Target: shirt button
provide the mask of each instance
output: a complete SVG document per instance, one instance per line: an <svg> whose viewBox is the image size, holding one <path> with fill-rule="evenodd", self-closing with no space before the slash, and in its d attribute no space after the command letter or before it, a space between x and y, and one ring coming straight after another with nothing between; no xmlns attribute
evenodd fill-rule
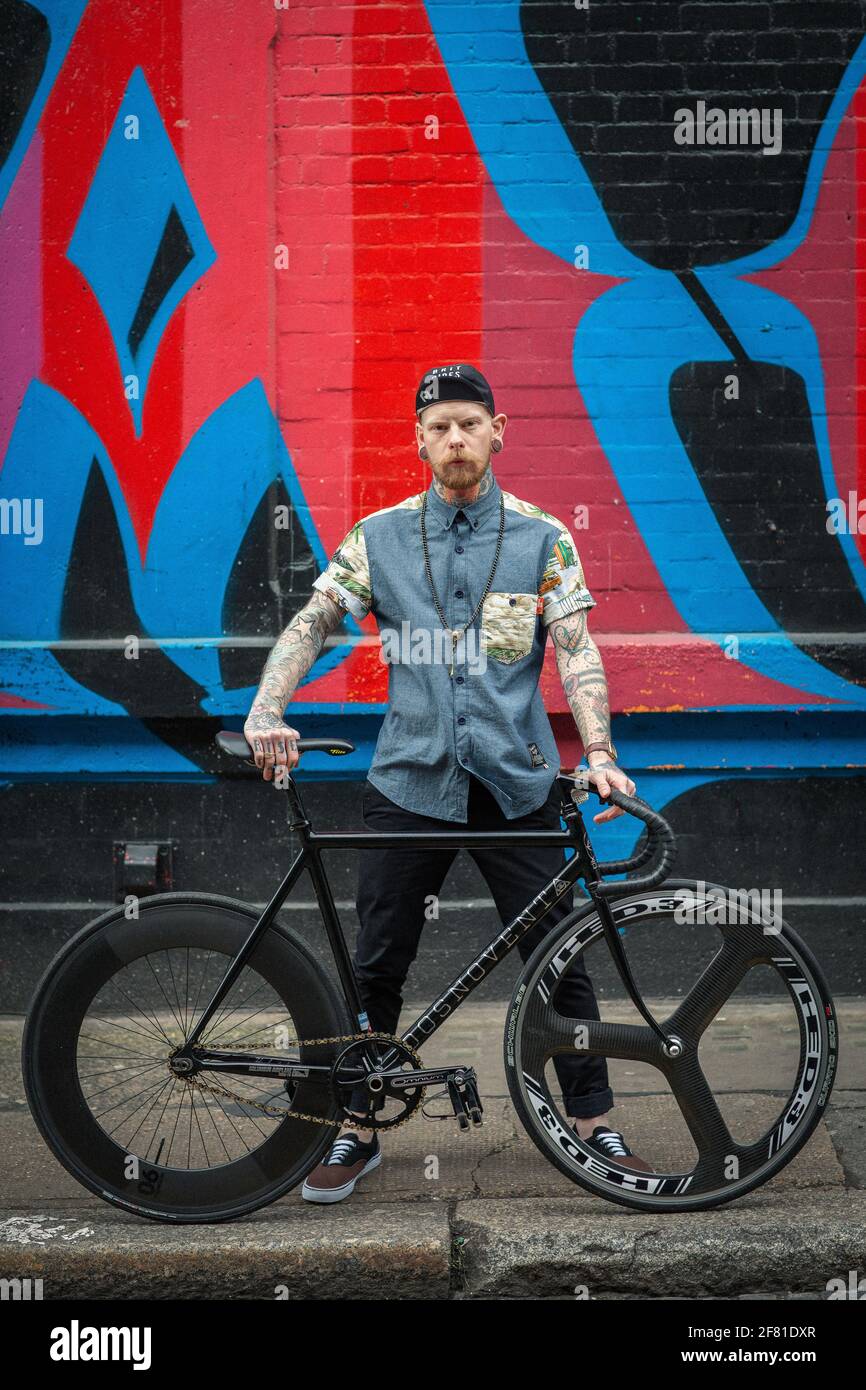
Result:
<svg viewBox="0 0 866 1390"><path fill-rule="evenodd" d="M465 724L466 721L465 717L461 716L457 718L457 723L461 725Z"/></svg>
<svg viewBox="0 0 866 1390"><path fill-rule="evenodd" d="M460 554L464 553L464 548L461 546L457 546L456 549L456 554Z"/></svg>
<svg viewBox="0 0 866 1390"><path fill-rule="evenodd" d="M509 601L510 606L515 606L516 604L516 599L512 597Z"/></svg>
<svg viewBox="0 0 866 1390"><path fill-rule="evenodd" d="M455 597L461 598L465 595L463 595L463 591L459 589L455 591Z"/></svg>
<svg viewBox="0 0 866 1390"><path fill-rule="evenodd" d="M456 676L456 683L464 683L464 677L460 676Z"/></svg>

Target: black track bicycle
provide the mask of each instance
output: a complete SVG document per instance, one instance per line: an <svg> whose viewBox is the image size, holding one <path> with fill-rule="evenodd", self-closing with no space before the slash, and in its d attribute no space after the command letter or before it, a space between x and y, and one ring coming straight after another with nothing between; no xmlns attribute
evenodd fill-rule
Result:
<svg viewBox="0 0 866 1390"><path fill-rule="evenodd" d="M827 985L809 948L762 899L703 881L666 879L674 853L673 830L645 801L612 790L608 799L645 824L636 852L626 860L598 863L579 807L589 794L578 777L558 775L564 829L491 833L316 832L305 814L295 779L286 772L288 824L301 840L295 859L264 911L224 896L177 892L151 896L104 913L68 940L40 980L24 1028L22 1066L29 1107L50 1149L81 1184L113 1204L148 1218L177 1223L210 1223L244 1216L292 1191L322 1159L360 1086L370 1103L361 1125L388 1130L420 1113L470 1129L482 1122L483 1105L472 1060L425 1068L418 1051L569 887L582 879L586 899L539 943L519 976L506 1016L502 1053L510 1096L523 1126L540 1152L567 1177L592 1194L638 1210L667 1212L709 1209L750 1192L779 1172L807 1142L828 1103L837 1063L837 1021ZM562 845L563 868L399 1037L371 1032L322 858L323 851L397 844L420 846ZM553 1063L557 1055L575 1051L607 1057L617 1104L627 1111L630 1140L654 1171L636 1172L586 1146L567 1121ZM327 968L279 913L305 869L310 874L337 974ZM570 1018L556 1007L559 987L580 956L588 966L601 1005L596 1019ZM298 751L343 755L354 750L345 739L299 739ZM226 754L252 761L244 735L221 732L216 742Z"/></svg>

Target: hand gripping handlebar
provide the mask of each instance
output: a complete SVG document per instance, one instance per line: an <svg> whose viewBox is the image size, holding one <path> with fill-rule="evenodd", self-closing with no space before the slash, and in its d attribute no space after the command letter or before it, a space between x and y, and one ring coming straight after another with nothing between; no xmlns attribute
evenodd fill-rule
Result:
<svg viewBox="0 0 866 1390"><path fill-rule="evenodd" d="M628 881L628 891L642 891L656 886L668 876L676 854L676 841L674 831L666 820L639 797L631 796L611 787L607 798L599 798L605 804L614 804L647 825L647 840L641 849L629 858L595 864L599 882L593 884L593 892L596 896L609 897L622 893L625 886L622 882L608 883L599 881L605 876L633 872L653 860L651 871ZM585 789L599 794L595 785ZM577 802L577 796L572 788L572 798Z"/></svg>

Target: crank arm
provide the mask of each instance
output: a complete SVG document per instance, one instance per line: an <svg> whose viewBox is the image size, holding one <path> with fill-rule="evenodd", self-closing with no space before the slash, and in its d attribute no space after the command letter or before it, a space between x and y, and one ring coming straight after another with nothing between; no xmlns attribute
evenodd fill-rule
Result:
<svg viewBox="0 0 866 1390"><path fill-rule="evenodd" d="M448 1084L455 1079L462 1083L466 1078L474 1084L475 1074L472 1068L447 1066L419 1071L406 1072L402 1070L393 1072L379 1072L382 1079L388 1082L391 1089L408 1089L423 1085Z"/></svg>

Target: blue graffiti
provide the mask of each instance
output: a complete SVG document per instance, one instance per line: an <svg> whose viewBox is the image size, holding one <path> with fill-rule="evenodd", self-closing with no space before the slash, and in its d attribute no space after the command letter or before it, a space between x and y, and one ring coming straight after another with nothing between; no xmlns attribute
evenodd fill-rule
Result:
<svg viewBox="0 0 866 1390"><path fill-rule="evenodd" d="M81 414L59 393L37 381L31 383L21 408L3 469L4 495L43 498L43 544L27 545L21 537L8 537L0 549L0 592L3 596L0 635L0 686L33 701L49 703L57 713L125 714L124 710L76 684L60 667L46 646L60 639L63 593L82 500L93 463L99 466L111 499L141 631L136 635L156 641L166 656L208 692L202 712L228 714L248 711L255 687L226 690L221 679L217 639L223 632L223 599L235 559L258 505L271 483L282 481L319 571L328 561L261 381L253 380L229 397L197 431L178 462L161 497L143 564L122 489L102 440ZM323 652L308 680L317 678L346 658L352 647L335 646ZM361 634L356 622L347 616L349 633Z"/></svg>
<svg viewBox="0 0 866 1390"><path fill-rule="evenodd" d="M87 279L110 328L124 385L133 385L126 392L138 436L142 431L143 405L153 361L166 326L183 297L217 259L141 68L136 68L130 78L66 253Z"/></svg>
<svg viewBox="0 0 866 1390"><path fill-rule="evenodd" d="M43 72L7 158L0 172L0 209L3 206L20 167L42 114L46 101L67 53L87 4L87 0L42 0L32 7L41 12L49 23L50 43Z"/></svg>
<svg viewBox="0 0 866 1390"><path fill-rule="evenodd" d="M856 708L866 706L866 690L823 668L789 639L752 589L700 485L669 411L668 388L673 372L685 361L728 358L729 353L675 276L636 257L619 243L589 176L573 148L528 57L521 28L519 0L425 1L442 58L479 152L507 213L528 239L573 266L578 245L591 249L591 271L629 278L595 300L575 330L572 368L601 444L671 598L692 629L722 644L732 632L738 635L740 662L773 679ZM837 495L825 417L823 368L812 326L795 307L736 277L789 256L806 236L835 132L866 72L866 39L858 47L829 108L811 157L802 204L790 228L776 244L723 267L695 272L730 319L746 349L762 360L792 363L803 378L812 410L823 478L829 496ZM866 572L853 537L838 537L857 586L866 596Z"/></svg>

